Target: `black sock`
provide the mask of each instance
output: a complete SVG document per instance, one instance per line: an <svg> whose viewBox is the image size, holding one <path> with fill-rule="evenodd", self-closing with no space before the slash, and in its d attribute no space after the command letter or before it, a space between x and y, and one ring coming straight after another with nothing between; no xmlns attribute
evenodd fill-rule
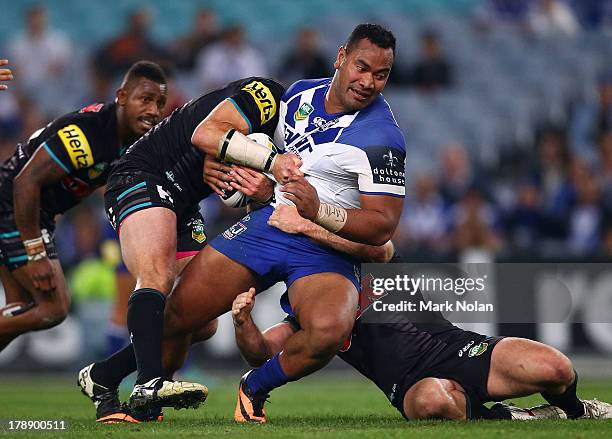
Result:
<svg viewBox="0 0 612 439"><path fill-rule="evenodd" d="M565 411L569 418L574 419L584 415L584 405L577 396L577 384L578 376L575 370L575 381L567 388L565 392L559 395L555 395L543 392L541 394L544 399L550 404L558 407Z"/></svg>
<svg viewBox="0 0 612 439"><path fill-rule="evenodd" d="M136 357L131 343L129 345L120 350L101 362L97 362L91 372L93 381L103 386L113 389L118 387L121 381L131 373L137 370Z"/></svg>
<svg viewBox="0 0 612 439"><path fill-rule="evenodd" d="M138 369L137 384L143 384L154 378L163 375L161 352L165 300L165 296L156 289L142 288L133 292L128 302L128 309L127 320Z"/></svg>
<svg viewBox="0 0 612 439"><path fill-rule="evenodd" d="M477 397L471 396L467 393L465 393L466 403L466 419L511 419L511 412L506 408L499 405L495 405L490 409L484 406Z"/></svg>

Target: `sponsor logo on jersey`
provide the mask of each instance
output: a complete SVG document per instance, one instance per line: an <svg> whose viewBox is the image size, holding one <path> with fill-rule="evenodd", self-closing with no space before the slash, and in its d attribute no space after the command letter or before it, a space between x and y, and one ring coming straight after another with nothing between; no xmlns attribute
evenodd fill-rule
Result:
<svg viewBox="0 0 612 439"><path fill-rule="evenodd" d="M475 342L473 341L468 342L463 348L458 351L458 357L462 357L463 356L465 352L467 352L470 348Z"/></svg>
<svg viewBox="0 0 612 439"><path fill-rule="evenodd" d="M478 356L484 353L488 348L488 343L486 342L482 342L477 345L473 346L469 351L468 353L468 357L471 357Z"/></svg>
<svg viewBox="0 0 612 439"><path fill-rule="evenodd" d="M59 130L58 135L62 141L67 151L71 161L75 169L82 169L93 165L94 161L93 155L87 138L81 129L76 124L70 124Z"/></svg>
<svg viewBox="0 0 612 439"><path fill-rule="evenodd" d="M97 112L98 112L103 108L104 104L100 103L96 103L98 104L92 104L87 106L83 108L79 111L80 113Z"/></svg>
<svg viewBox="0 0 612 439"><path fill-rule="evenodd" d="M396 186L405 186L405 160L399 151L392 148L381 146L376 146L365 149L369 160L373 176L373 182L376 184L384 184Z"/></svg>
<svg viewBox="0 0 612 439"><path fill-rule="evenodd" d="M252 96L260 111L261 126L263 125L271 120L275 115L277 110L277 106L272 93L269 88L259 81L252 81L241 89L248 92Z"/></svg>
<svg viewBox="0 0 612 439"><path fill-rule="evenodd" d="M294 117L295 121L301 121L306 119L314 110L314 109L311 104L307 103L309 102L304 102L298 109L294 114Z"/></svg>
<svg viewBox="0 0 612 439"><path fill-rule="evenodd" d="M229 228L225 231L224 231L222 235L225 239L230 240L234 238L242 233L246 230L247 230L247 226L242 223L243 222L238 222Z"/></svg>

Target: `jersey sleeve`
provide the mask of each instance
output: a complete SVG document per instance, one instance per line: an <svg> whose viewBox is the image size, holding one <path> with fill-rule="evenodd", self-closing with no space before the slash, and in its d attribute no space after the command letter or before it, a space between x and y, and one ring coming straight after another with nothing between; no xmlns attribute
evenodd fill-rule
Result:
<svg viewBox="0 0 612 439"><path fill-rule="evenodd" d="M284 87L279 83L273 80L265 78L250 78L239 85L238 89L232 96L228 98L242 115L249 126L249 132L265 132L270 135L273 134L278 122L278 117L281 98L284 92Z"/></svg>
<svg viewBox="0 0 612 439"><path fill-rule="evenodd" d="M59 128L44 141L41 146L62 169L69 174L80 169L88 168L95 164L96 160L93 148L90 142L91 135L87 135L88 130L83 123L76 122L68 123L59 125Z"/></svg>
<svg viewBox="0 0 612 439"><path fill-rule="evenodd" d="M352 152L343 154L342 161L343 168L358 175L358 184L360 193L368 195L384 195L405 197L405 166L406 150L404 137L396 125L389 123L365 125L342 139L340 143L348 146Z"/></svg>

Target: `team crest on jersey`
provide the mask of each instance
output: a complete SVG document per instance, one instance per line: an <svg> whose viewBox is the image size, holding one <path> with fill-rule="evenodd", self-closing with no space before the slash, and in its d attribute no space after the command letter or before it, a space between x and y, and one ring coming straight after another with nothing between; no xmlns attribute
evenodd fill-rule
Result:
<svg viewBox="0 0 612 439"><path fill-rule="evenodd" d="M468 357L473 357L478 356L484 353L488 348L488 343L486 342L482 342L477 345L473 346L469 351L468 353Z"/></svg>
<svg viewBox="0 0 612 439"><path fill-rule="evenodd" d="M205 242L206 238L205 229L202 220L198 219L199 220L195 220L192 224L192 237L196 242L200 243L200 244Z"/></svg>
<svg viewBox="0 0 612 439"><path fill-rule="evenodd" d="M294 114L294 117L295 121L301 121L306 119L314 110L314 109L311 104L307 103L309 102L304 102L298 109Z"/></svg>

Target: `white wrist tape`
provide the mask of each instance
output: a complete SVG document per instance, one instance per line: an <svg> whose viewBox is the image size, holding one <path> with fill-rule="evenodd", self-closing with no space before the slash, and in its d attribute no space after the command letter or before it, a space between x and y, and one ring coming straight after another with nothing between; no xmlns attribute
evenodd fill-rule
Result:
<svg viewBox="0 0 612 439"><path fill-rule="evenodd" d="M316 218L314 222L333 233L334 233L342 229L347 220L347 212L344 208L326 203L320 203L319 209Z"/></svg>
<svg viewBox="0 0 612 439"><path fill-rule="evenodd" d="M22 241L28 257L28 261L35 261L43 259L47 257L47 255L43 239L42 237Z"/></svg>
<svg viewBox="0 0 612 439"><path fill-rule="evenodd" d="M217 158L225 162L229 162L250 167L257 170L268 172L272 169L277 153L262 145L250 139L246 136L232 128L225 134L224 134L220 140L217 152Z"/></svg>

